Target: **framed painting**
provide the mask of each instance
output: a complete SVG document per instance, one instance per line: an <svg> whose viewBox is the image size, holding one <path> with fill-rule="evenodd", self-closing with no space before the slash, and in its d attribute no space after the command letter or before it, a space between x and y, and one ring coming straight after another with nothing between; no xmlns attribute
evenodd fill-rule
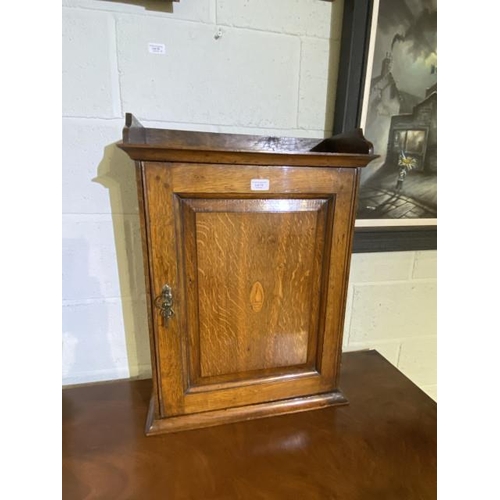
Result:
<svg viewBox="0 0 500 500"><path fill-rule="evenodd" d="M334 122L334 135L359 127L363 128L365 137L374 144L374 152L381 156L364 169L361 177L353 252L371 252L437 249L437 0L345 0Z"/></svg>

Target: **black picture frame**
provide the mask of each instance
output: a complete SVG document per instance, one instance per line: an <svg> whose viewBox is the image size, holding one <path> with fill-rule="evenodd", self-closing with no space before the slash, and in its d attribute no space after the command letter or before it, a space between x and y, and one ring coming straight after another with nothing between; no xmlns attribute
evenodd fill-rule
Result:
<svg viewBox="0 0 500 500"><path fill-rule="evenodd" d="M350 131L359 126L360 122L370 39L373 5L373 0L344 0L343 23L337 89L335 100L335 111L333 129L333 135ZM437 225L429 225L423 226L409 225L401 226L356 227L354 232L353 253L423 250L437 250Z"/></svg>

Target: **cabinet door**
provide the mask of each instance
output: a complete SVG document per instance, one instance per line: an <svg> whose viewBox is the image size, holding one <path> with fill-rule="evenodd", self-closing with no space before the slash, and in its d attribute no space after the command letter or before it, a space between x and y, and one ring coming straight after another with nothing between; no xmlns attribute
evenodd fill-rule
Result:
<svg viewBox="0 0 500 500"><path fill-rule="evenodd" d="M343 321L357 169L333 169L145 163L144 179L152 295L159 296L165 283L171 286L174 316L166 320L155 309L153 322L160 415L164 417L223 409L331 392L336 389Z"/></svg>

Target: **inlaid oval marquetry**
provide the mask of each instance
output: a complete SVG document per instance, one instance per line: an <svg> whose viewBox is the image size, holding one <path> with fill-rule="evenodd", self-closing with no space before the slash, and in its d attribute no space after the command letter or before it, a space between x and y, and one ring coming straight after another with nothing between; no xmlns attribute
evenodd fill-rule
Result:
<svg viewBox="0 0 500 500"><path fill-rule="evenodd" d="M250 301L253 312L258 312L262 309L264 301L264 291L262 285L258 280L253 285L250 294Z"/></svg>

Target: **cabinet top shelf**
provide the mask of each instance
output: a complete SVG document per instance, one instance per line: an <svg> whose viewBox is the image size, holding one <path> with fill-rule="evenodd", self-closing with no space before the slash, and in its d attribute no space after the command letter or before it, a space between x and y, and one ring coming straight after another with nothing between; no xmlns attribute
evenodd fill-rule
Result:
<svg viewBox="0 0 500 500"><path fill-rule="evenodd" d="M127 113L122 142L118 144L133 160L156 161L165 161L205 163L281 166L334 167L364 167L377 156L372 154L373 146L364 137L361 129L327 138L305 138L219 133L161 129L144 127L132 114Z"/></svg>

